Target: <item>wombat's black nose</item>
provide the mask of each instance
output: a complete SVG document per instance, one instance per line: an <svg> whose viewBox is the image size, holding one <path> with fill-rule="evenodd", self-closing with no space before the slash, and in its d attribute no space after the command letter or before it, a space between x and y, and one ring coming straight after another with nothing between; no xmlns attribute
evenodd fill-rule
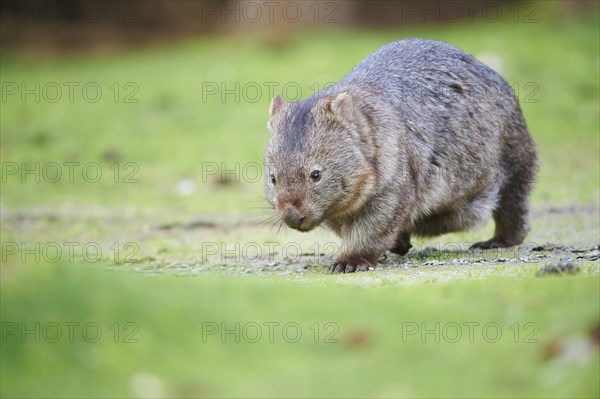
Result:
<svg viewBox="0 0 600 399"><path fill-rule="evenodd" d="M294 228L298 228L301 224L304 219L305 219L305 215L299 212L295 207L291 206L287 206L284 211L282 215L283 220L289 227Z"/></svg>

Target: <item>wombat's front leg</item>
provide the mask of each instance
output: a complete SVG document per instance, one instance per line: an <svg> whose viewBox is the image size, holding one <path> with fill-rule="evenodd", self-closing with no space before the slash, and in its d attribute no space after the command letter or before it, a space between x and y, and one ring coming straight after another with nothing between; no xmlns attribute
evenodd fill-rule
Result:
<svg viewBox="0 0 600 399"><path fill-rule="evenodd" d="M348 225L341 229L342 245L340 254L329 270L333 273L350 273L358 271L366 271L376 266L377 260L387 250L394 247L395 241L399 234L400 224L393 220L390 215L382 212L366 212L359 217L355 219Z"/></svg>

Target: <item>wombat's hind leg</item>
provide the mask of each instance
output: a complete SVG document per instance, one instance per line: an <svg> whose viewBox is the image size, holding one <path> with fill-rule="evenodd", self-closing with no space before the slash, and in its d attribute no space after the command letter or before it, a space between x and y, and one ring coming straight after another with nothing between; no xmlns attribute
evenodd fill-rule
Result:
<svg viewBox="0 0 600 399"><path fill-rule="evenodd" d="M400 232L396 240L394 247L390 250L391 252L402 256L406 254L412 246L410 243L410 233L406 232Z"/></svg>
<svg viewBox="0 0 600 399"><path fill-rule="evenodd" d="M500 192L500 199L496 208L493 212L493 216L495 223L495 235L489 240L475 243L469 249L487 249L511 247L522 243L525 238L528 231L528 197L531 187L531 183L532 179L528 173L522 174L516 173Z"/></svg>

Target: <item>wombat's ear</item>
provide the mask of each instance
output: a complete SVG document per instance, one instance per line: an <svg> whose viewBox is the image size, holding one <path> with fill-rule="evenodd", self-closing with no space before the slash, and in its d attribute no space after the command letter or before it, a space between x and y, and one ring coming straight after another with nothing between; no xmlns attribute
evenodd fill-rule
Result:
<svg viewBox="0 0 600 399"><path fill-rule="evenodd" d="M269 112L269 117L267 123L267 128L272 131L272 122L277 113L280 111L285 101L280 95L276 95L271 101Z"/></svg>
<svg viewBox="0 0 600 399"><path fill-rule="evenodd" d="M326 111L333 116L344 119L351 122L354 118L354 106L352 96L346 91L345 91L338 94L334 97L328 100L325 106Z"/></svg>
<svg viewBox="0 0 600 399"><path fill-rule="evenodd" d="M283 99L280 95L276 95L271 101L269 112L269 118L273 118L273 117L281 108L281 107L285 101Z"/></svg>

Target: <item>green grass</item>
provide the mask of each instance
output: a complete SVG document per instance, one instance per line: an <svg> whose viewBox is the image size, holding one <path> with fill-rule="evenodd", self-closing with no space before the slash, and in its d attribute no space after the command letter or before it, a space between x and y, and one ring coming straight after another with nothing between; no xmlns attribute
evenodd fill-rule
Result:
<svg viewBox="0 0 600 399"><path fill-rule="evenodd" d="M46 342L54 339L55 331L41 332L39 344L31 333L23 341L19 333L5 337L2 347L2 397L126 397L140 392L132 387L139 375L149 375L159 381L161 395L151 389L151 396L181 397L222 396L363 397L367 396L468 397L494 396L499 397L592 397L598 394L598 350L585 348L599 313L597 275L535 279L529 274L519 279L499 276L479 281L459 281L444 284L392 285L363 289L353 284L338 286L320 278L324 284L292 282L276 278L191 279L171 278L148 278L56 265L38 265L3 271L2 318L31 328L39 321L41 329L49 323L80 322L70 343L65 325L59 343ZM95 328L82 335L82 327L89 322L99 323L103 335L94 344ZM221 337L222 327L235 331L238 322L238 339L234 333ZM216 334L208 334L206 325L217 326ZM271 343L267 323L274 323ZM115 344L115 321L121 328ZM362 275L344 276L345 280L361 279ZM260 325L261 337L256 339L256 327L244 327ZM123 328L130 321L139 329ZM435 332L421 336L425 328ZM584 353L576 351L583 344Z"/></svg>
<svg viewBox="0 0 600 399"><path fill-rule="evenodd" d="M600 243L599 22L597 15L558 19L551 8L541 8L540 23L454 24L400 30L318 30L301 32L277 47L258 36L210 36L168 46L143 48L115 54L34 60L4 53L0 62L2 81L31 86L59 82L97 83L104 92L98 103L85 102L77 89L72 103L66 94L56 103L11 97L2 102L0 128L2 235L0 397L325 397L599 397L599 351L589 332L600 324L600 266L592 248ZM473 255L449 249L492 235L492 223L480 230L414 242L416 248L437 247L442 251L388 259L374 272L342 276L323 273L340 240L327 233L274 232L256 225L252 212L261 215L262 181L218 184L215 175L203 180L203 167L260 165L268 136L265 124L269 100L266 82L298 83L304 98L312 93L311 87L340 79L357 62L384 43L413 35L448 41L484 59L500 58L502 75L519 90L524 114L540 151L541 168L532 198L533 221L528 246L551 243L562 248L534 251L528 249ZM256 102L215 95L203 100L203 83L256 84L264 90ZM257 343L203 335L204 322L231 328L257 322L264 334ZM61 181L51 183L8 174L11 165L33 167L37 161L41 168L53 161L64 167ZM250 261L223 257L227 249L254 244L276 243L275 260ZM544 263L572 259L583 269L577 276L534 277ZM36 322L43 326L61 325L63 335L55 344L31 335L10 334L11 328L34 327ZM276 331L273 342L268 342L266 323L297 323L304 335L294 344ZM460 325L462 338L404 335L412 326L434 328L438 322L441 329ZM98 323L103 335L96 343L88 342L78 329L71 343L65 323ZM98 183L87 182L81 175L81 165L97 165L103 173ZM503 335L495 343L481 332L486 323L496 323ZM90 243L103 251L95 264L81 249ZM304 256L287 259L283 246L298 243ZM124 103L127 82L135 83L137 103ZM189 180L196 188L189 196L177 194L178 183ZM70 183L63 162L80 162ZM63 252L58 261L48 261L55 244ZM203 244L219 244L218 253L208 256ZM466 323L479 323L470 342ZM136 343L122 342L134 326ZM111 85L118 82L120 100L115 102ZM78 243L73 258L66 251L70 242ZM337 343L322 342L331 330ZM138 182L124 182L130 172ZM315 322L321 334L314 343ZM115 343L115 322L120 332Z"/></svg>

